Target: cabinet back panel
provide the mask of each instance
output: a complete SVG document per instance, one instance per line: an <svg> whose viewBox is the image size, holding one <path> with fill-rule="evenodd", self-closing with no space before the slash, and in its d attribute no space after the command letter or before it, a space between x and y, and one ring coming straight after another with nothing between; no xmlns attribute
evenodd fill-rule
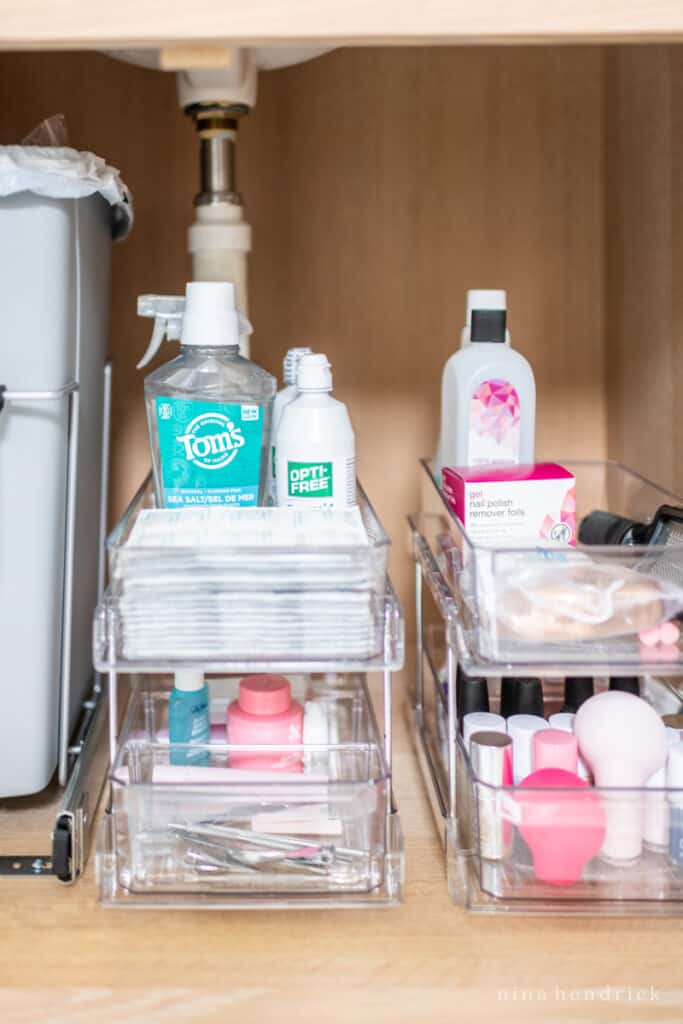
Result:
<svg viewBox="0 0 683 1024"><path fill-rule="evenodd" d="M250 276L254 358L278 374L285 348L305 342L327 352L333 364L337 394L348 403L357 434L359 472L394 538L392 569L405 604L411 604L410 561L404 515L418 502L417 458L434 450L438 430L440 378L443 363L458 345L467 287L507 287L513 344L530 359L536 375L539 456L605 456L606 414L604 367L604 51L598 48L533 48L429 48L341 50L304 65L260 75L258 104L239 130L238 181L255 234ZM0 86L11 101L0 109L0 138L15 143L40 119L61 110L67 115L73 146L95 150L121 169L135 196L137 221L129 241L115 247L111 348L116 362L115 380L112 515L118 515L149 463L140 376L133 368L146 344L149 325L135 318L135 297L140 291L178 292L191 270L184 245L197 181L197 148L191 124L176 107L174 76L136 68L93 54L0 55Z"/></svg>

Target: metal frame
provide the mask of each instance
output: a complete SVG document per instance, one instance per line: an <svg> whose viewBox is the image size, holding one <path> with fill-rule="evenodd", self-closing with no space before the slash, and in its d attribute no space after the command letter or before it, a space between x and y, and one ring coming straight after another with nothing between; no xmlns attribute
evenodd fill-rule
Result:
<svg viewBox="0 0 683 1024"><path fill-rule="evenodd" d="M83 703L82 713L73 742L69 734L74 576L76 552L76 511L77 503L80 385L74 380L56 389L35 391L16 391L0 385L0 413L7 402L53 402L67 398L69 402L65 552L64 567L58 758L58 783L65 788L52 833L52 861L42 855L0 857L0 874L24 874L36 877L52 872L62 882L73 883L83 871L89 849L94 815L106 776L106 748L103 744L106 703L99 675L95 674L91 692ZM104 367L103 417L99 522L98 602L105 591L105 551L111 416L112 365L108 361Z"/></svg>

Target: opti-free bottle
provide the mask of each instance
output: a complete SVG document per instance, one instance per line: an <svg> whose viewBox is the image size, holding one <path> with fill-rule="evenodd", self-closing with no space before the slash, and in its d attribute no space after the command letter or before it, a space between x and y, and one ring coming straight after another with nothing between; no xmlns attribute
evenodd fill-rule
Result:
<svg viewBox="0 0 683 1024"><path fill-rule="evenodd" d="M240 320L235 306L234 285L221 282L195 282L187 284L179 356L145 378L145 397L157 501L160 506L215 505L253 506L265 503L267 467L271 415L276 382L274 377L239 353ZM157 336L157 347L164 338L164 322ZM142 363L146 362L156 349L151 345Z"/></svg>
<svg viewBox="0 0 683 1024"><path fill-rule="evenodd" d="M473 310L471 314L470 342L452 356L445 366L442 380L440 464L437 470L444 466L473 466L493 464L530 464L534 462L535 384L532 370L525 358L506 344L506 314L504 310Z"/></svg>
<svg viewBox="0 0 683 1024"><path fill-rule="evenodd" d="M277 501L281 507L339 508L355 506L355 437L346 406L332 397L332 378L330 365L325 354L311 354L301 357L297 379L298 397L284 408L278 431L276 461Z"/></svg>
<svg viewBox="0 0 683 1024"><path fill-rule="evenodd" d="M303 356L312 352L311 347L297 347L288 350L283 363L283 377L285 386L277 392L274 400L271 429L271 449L269 465L269 495L273 504L277 504L276 467L276 455L277 433L284 408L296 398L298 392L296 384L299 362Z"/></svg>

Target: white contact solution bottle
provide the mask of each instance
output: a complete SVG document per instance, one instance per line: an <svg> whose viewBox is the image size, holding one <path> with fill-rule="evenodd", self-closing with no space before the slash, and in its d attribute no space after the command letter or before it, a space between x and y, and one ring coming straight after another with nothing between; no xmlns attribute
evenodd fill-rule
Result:
<svg viewBox="0 0 683 1024"><path fill-rule="evenodd" d="M534 460L535 410L535 383L532 369L524 357L507 344L506 311L499 309L472 309L469 341L448 360L443 373L441 404L441 435L438 471L444 466L467 467L495 464L532 464Z"/></svg>
<svg viewBox="0 0 683 1024"><path fill-rule="evenodd" d="M285 407L278 427L276 461L277 500L278 506L310 508L342 508L355 506L355 437L346 406L332 397L332 377L330 365L325 355L316 353L301 357L297 378L298 397Z"/></svg>
<svg viewBox="0 0 683 1024"><path fill-rule="evenodd" d="M271 420L271 441L269 467L268 492L272 504L277 504L276 469L276 457L277 433L284 408L294 400L298 393L296 384L299 362L303 356L312 353L312 349L308 347L296 347L288 350L283 362L283 373L284 387L276 393Z"/></svg>

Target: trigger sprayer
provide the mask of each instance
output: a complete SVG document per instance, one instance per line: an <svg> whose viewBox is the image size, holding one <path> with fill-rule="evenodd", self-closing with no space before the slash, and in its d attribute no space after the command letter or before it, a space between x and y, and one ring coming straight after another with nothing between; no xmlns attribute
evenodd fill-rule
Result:
<svg viewBox="0 0 683 1024"><path fill-rule="evenodd" d="M154 318L153 332L148 346L136 369L141 369L148 365L156 354L164 340L177 341L181 340L186 301L185 296L170 296L147 294L138 297L137 308L138 317ZM247 338L253 331L251 324L242 314L238 315L240 345L243 338Z"/></svg>

